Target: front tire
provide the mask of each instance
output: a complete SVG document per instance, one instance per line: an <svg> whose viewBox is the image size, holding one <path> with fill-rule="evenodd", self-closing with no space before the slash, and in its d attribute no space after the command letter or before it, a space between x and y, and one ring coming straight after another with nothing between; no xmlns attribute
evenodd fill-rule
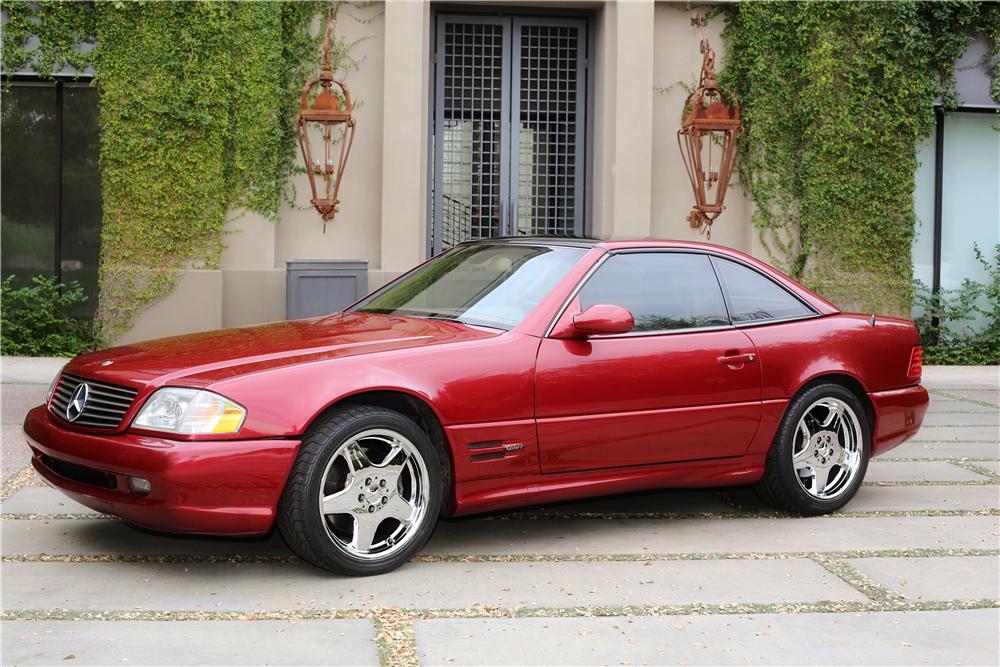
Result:
<svg viewBox="0 0 1000 667"><path fill-rule="evenodd" d="M442 454L418 425L400 413L383 408L359 406L342 409L320 420L306 433L279 505L277 522L280 533L293 551L309 563L339 574L358 576L378 574L393 570L408 561L429 539L441 510L447 465Z"/></svg>
<svg viewBox="0 0 1000 667"><path fill-rule="evenodd" d="M790 403L768 454L764 476L756 487L758 495L777 508L805 515L816 515L834 512L848 503L863 482L870 454L871 430L866 414L858 399L851 391L839 384L825 383L809 388Z"/></svg>

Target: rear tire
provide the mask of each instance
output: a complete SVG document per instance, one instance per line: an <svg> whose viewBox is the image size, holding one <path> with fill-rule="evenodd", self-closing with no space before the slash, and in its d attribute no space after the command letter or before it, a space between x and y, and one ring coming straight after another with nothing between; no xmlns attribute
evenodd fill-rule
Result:
<svg viewBox="0 0 1000 667"><path fill-rule="evenodd" d="M805 515L816 515L834 512L848 503L863 482L870 454L871 430L866 414L857 397L847 388L835 383L823 383L810 388L792 400L787 409L767 457L764 476L755 487L757 494L766 502L777 508Z"/></svg>
<svg viewBox="0 0 1000 667"><path fill-rule="evenodd" d="M305 435L278 507L277 527L290 548L306 562L342 575L361 576L389 572L407 562L429 539L441 510L444 489L450 470L446 456L417 424L398 412L378 407L355 406L336 411L315 423Z"/></svg>

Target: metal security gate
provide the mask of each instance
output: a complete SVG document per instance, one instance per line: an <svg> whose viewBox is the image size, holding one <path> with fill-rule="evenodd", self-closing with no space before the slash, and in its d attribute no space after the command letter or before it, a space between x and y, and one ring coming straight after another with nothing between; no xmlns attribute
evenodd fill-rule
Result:
<svg viewBox="0 0 1000 667"><path fill-rule="evenodd" d="M431 196L432 206L429 247L432 254L462 241L501 236L541 234L583 236L586 224L586 197L587 25L584 19L439 15L437 24Z"/></svg>

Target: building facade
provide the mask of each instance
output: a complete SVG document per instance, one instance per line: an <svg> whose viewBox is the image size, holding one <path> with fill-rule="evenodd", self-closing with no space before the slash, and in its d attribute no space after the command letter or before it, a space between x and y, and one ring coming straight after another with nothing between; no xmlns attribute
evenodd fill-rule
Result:
<svg viewBox="0 0 1000 667"><path fill-rule="evenodd" d="M309 205L306 176L293 176L279 222L238 211L231 214L219 269L182 271L174 291L143 312L121 342L285 319L289 261L302 260L364 262L367 287L373 289L458 241L498 235L550 233L615 238L705 239L687 220L693 198L675 137L684 100L701 67L700 39L705 36L723 60L722 17L712 18L702 32L690 20L706 11L681 2L627 1L512 2L502 6L419 1L375 3L341 9L336 38L354 44L351 55L360 65L345 76L356 102L357 134L340 193L340 212L326 227ZM53 271L95 290L101 204L92 201L96 186L96 91L76 83L40 81L25 73L16 77L4 105L3 271ZM989 250L1000 238L1000 135L988 90L991 65L981 57L987 43L981 38L971 48L958 72L962 110L940 114L937 133L923 149L916 199L921 224L913 252L917 275L929 285L950 286L977 275L970 240ZM752 207L734 176L725 211L712 229L711 241L769 259L751 221ZM978 183L979 197L965 196Z"/></svg>

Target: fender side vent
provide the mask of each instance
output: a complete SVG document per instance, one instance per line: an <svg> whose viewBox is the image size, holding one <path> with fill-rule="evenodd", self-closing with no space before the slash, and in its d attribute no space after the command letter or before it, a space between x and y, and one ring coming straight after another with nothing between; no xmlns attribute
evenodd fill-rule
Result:
<svg viewBox="0 0 1000 667"><path fill-rule="evenodd" d="M497 452L489 452L470 455L470 461L475 462L479 462L497 460L505 458L506 454L501 451Z"/></svg>
<svg viewBox="0 0 1000 667"><path fill-rule="evenodd" d="M479 462L494 461L519 456L525 448L524 442L506 442L499 440L492 441L484 441L467 444L467 448L471 453L469 459L471 463Z"/></svg>
<svg viewBox="0 0 1000 667"><path fill-rule="evenodd" d="M475 450L495 448L499 448L503 445L502 441L496 440L488 441L476 442L468 444L467 447L468 450Z"/></svg>

